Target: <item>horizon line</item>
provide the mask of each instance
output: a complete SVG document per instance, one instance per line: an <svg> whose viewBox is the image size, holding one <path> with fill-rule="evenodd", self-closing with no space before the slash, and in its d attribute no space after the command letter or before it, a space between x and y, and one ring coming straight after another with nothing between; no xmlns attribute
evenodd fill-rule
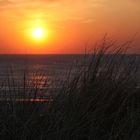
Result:
<svg viewBox="0 0 140 140"><path fill-rule="evenodd" d="M90 55L94 54L94 52L92 53L48 53L50 54L44 53L45 54L41 53L38 54L36 53L32 54L34 53L29 54L19 53L0 53L0 55ZM130 55L140 55L140 53L125 53L127 56L127 54ZM116 53L105 53L107 55L114 54Z"/></svg>

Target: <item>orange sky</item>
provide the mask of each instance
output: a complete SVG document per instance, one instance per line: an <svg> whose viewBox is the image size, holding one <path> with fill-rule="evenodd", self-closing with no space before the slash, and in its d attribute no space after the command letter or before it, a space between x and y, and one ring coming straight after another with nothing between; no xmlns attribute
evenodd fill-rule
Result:
<svg viewBox="0 0 140 140"><path fill-rule="evenodd" d="M135 40L135 44L132 48L133 52L140 52L140 37L139 33L140 29L140 0L33 0L0 0L0 53L38 53L48 54L53 53L84 53L85 44L89 41L94 42L103 37L106 32L112 38L119 40L126 40L130 38L137 32L138 32L137 36ZM43 27L47 34L42 41L37 41L31 36L29 31L37 25Z"/></svg>

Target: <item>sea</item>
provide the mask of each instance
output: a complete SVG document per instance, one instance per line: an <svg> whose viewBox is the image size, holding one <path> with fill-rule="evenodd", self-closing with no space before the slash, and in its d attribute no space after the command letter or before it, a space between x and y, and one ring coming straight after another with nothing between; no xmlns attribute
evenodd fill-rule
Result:
<svg viewBox="0 0 140 140"><path fill-rule="evenodd" d="M55 95L56 91L58 92L65 83L75 75L78 71L80 69L88 63L86 59L85 55L72 55L68 54L56 55L15 55L11 55L7 54L9 55L0 55L0 100L6 99L9 100L12 98L18 98L18 100L22 100L24 97L24 100L30 98L31 100L35 98L38 99L48 98ZM140 65L140 55L127 55L124 57L126 60L126 62L131 59L137 58L136 65ZM111 56L106 54L105 59Z"/></svg>
<svg viewBox="0 0 140 140"><path fill-rule="evenodd" d="M15 55L11 54L13 55L0 55L0 99L7 98L8 101L12 98L27 98L46 98L50 97L50 92L52 97L56 92L63 86L70 76L74 75L82 65L82 64L84 60L84 55Z"/></svg>

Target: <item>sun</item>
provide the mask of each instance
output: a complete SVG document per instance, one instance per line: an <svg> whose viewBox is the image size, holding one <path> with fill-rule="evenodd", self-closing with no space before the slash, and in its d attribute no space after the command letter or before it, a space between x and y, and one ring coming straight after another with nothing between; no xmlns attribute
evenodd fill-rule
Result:
<svg viewBox="0 0 140 140"><path fill-rule="evenodd" d="M29 43L36 44L42 44L47 43L50 38L50 30L48 24L47 24L41 20L35 20L28 22L25 24L26 26L25 25L26 29L24 30L24 34L25 36L27 41L29 41Z"/></svg>
<svg viewBox="0 0 140 140"><path fill-rule="evenodd" d="M39 27L34 29L33 28L32 34L33 38L37 39L41 39L44 38L45 34L45 32L43 28Z"/></svg>

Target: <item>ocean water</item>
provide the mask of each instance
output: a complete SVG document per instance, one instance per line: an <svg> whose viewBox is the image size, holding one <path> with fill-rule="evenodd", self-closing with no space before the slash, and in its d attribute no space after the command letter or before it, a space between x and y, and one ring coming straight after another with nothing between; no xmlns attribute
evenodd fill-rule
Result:
<svg viewBox="0 0 140 140"><path fill-rule="evenodd" d="M12 96L10 97L17 96L25 96L22 94L26 94L27 97L31 96L32 99L35 95L33 94L37 91L37 96L40 98L44 96L48 96L51 91L51 94L56 92L57 89L58 91L63 84L64 84L68 77L69 72L71 71L71 76L76 70L77 69L78 70L82 63L84 59L84 55L0 55L0 98L7 97Z"/></svg>
<svg viewBox="0 0 140 140"><path fill-rule="evenodd" d="M49 93L53 94L54 92L54 95L57 89L58 91L63 84L64 84L68 77L70 71L72 76L82 67L88 63L84 60L86 60L85 55L0 55L0 98L11 97L15 96L20 98L24 96L27 96L27 98L32 98L37 95L39 99L45 96L50 96ZM140 65L140 56L138 55L126 55L124 58L126 63L130 62L131 59L133 63L134 57L137 57L136 65ZM105 61L111 56L107 54L104 58Z"/></svg>

